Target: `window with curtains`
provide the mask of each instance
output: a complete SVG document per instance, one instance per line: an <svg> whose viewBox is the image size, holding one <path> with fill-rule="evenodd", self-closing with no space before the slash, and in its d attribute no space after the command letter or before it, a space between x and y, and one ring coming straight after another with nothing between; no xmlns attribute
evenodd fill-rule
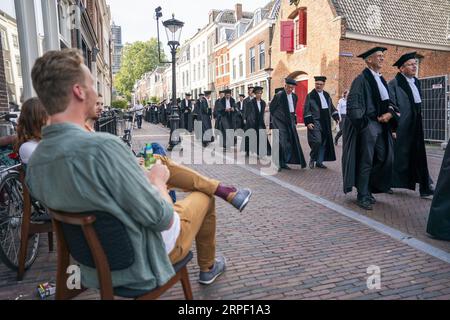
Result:
<svg viewBox="0 0 450 320"><path fill-rule="evenodd" d="M236 79L236 61L235 57L232 61L232 78L235 79Z"/></svg>
<svg viewBox="0 0 450 320"><path fill-rule="evenodd" d="M253 47L254 48L250 48L249 52L250 62L250 73L254 73L256 71L256 67L255 58L256 60L255 52L255 48Z"/></svg>
<svg viewBox="0 0 450 320"><path fill-rule="evenodd" d="M243 55L240 55L239 58L239 77L243 77L244 70L243 65Z"/></svg>
<svg viewBox="0 0 450 320"><path fill-rule="evenodd" d="M259 69L261 70L265 68L265 43L263 42L259 44Z"/></svg>

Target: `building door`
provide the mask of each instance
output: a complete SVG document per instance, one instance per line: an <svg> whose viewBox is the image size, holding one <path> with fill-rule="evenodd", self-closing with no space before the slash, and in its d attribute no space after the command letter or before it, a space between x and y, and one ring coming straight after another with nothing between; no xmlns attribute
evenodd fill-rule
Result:
<svg viewBox="0 0 450 320"><path fill-rule="evenodd" d="M297 84L295 91L298 97L298 102L296 108L297 119L298 123L304 123L303 117L304 109L304 105L306 98L308 94L308 80L304 80L302 81L298 81Z"/></svg>

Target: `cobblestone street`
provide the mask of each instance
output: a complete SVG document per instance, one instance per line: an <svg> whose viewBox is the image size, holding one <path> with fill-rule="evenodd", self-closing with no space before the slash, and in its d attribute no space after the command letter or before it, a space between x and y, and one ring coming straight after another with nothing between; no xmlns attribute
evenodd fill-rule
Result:
<svg viewBox="0 0 450 320"><path fill-rule="evenodd" d="M360 211L354 204L354 195L344 196L341 191L340 168L338 163L329 164L329 170L295 170L268 177L257 175L256 166L232 165L191 165L199 172L227 183L251 188L254 192L251 202L243 213L238 212L225 202L217 200L218 229L217 234L217 250L228 258L228 270L213 285L205 287L197 284L198 268L194 259L189 268L195 299L415 299L450 299L450 245L446 242L440 242L429 239L424 232L430 201L421 199L412 192L398 191L392 196L378 196L379 203L370 215ZM25 280L19 283L15 280L16 274L0 264L0 299L15 299L22 295L21 299L37 299L35 288L37 284L55 279L56 254L47 252L46 241L43 241L38 259L25 276ZM147 142L160 142L166 145L168 138L168 130L159 126L145 125L145 129L133 132L137 148ZM371 290L367 288L368 266L378 266L381 270L381 290ZM165 295L164 299L183 299L181 287L177 285ZM437 178L441 160L434 156L429 159L433 178ZM79 298L85 299L99 299L98 293L90 289ZM389 227L406 236L398 239ZM303 140L303 149L306 155L309 150ZM362 218L370 218L374 220L360 222ZM303 139L306 134L300 130L300 135Z"/></svg>

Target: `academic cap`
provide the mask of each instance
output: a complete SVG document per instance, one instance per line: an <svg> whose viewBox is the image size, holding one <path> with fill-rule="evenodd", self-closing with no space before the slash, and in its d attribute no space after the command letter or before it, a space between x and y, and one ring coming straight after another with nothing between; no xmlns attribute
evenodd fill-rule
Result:
<svg viewBox="0 0 450 320"><path fill-rule="evenodd" d="M381 47L375 47L357 56L360 58L365 59L367 58L376 52L380 51L383 52L387 50L387 48Z"/></svg>

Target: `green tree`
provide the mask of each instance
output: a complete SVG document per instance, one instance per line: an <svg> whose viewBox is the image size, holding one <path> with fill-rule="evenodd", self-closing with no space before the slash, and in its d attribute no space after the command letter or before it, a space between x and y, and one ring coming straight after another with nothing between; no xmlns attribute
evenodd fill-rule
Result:
<svg viewBox="0 0 450 320"><path fill-rule="evenodd" d="M116 109L126 109L128 104L126 100L114 100L112 103L112 107Z"/></svg>
<svg viewBox="0 0 450 320"><path fill-rule="evenodd" d="M131 92L136 81L142 77L145 73L153 70L158 66L160 66L158 55L158 44L157 39L153 38L146 42L140 41L125 45L123 54L122 65L120 70L116 76L114 85L118 92L129 100L131 99ZM163 51L161 51L161 59L166 61L166 58Z"/></svg>

